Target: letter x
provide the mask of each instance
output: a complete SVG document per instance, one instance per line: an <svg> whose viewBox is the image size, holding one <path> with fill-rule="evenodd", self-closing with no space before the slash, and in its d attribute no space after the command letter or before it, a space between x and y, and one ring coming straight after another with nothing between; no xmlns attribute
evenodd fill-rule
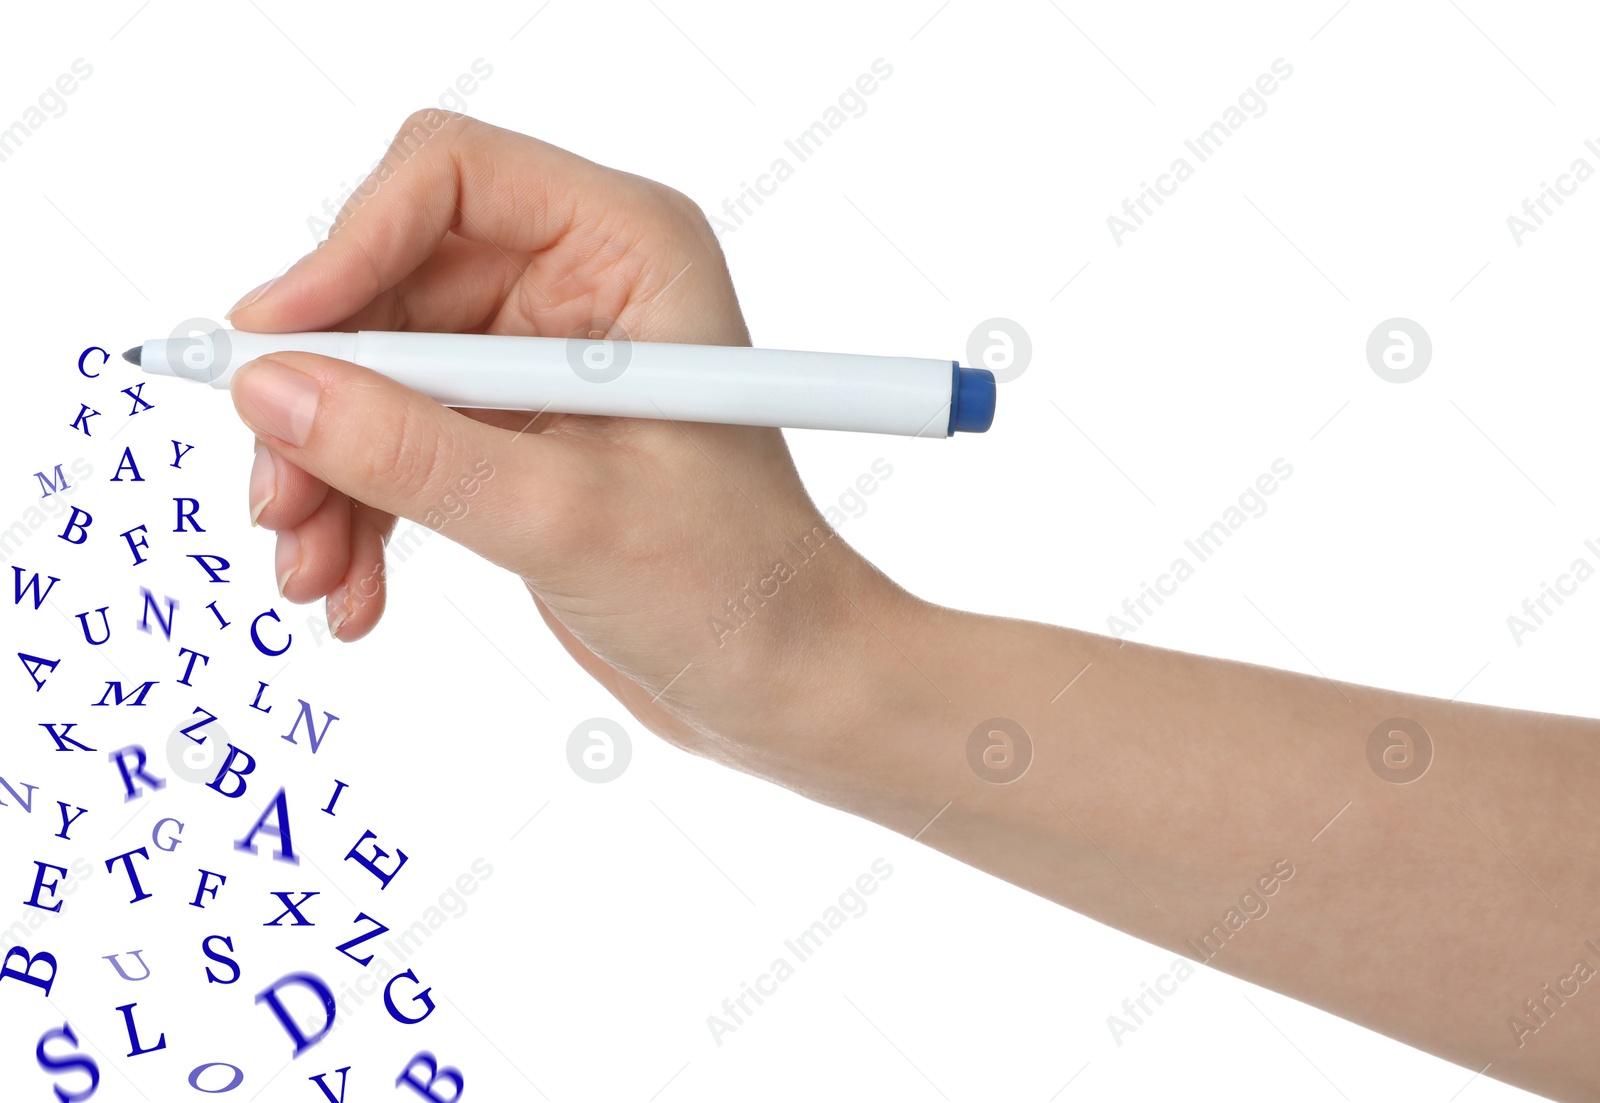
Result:
<svg viewBox="0 0 1600 1103"><path fill-rule="evenodd" d="M311 926L315 924L304 917L299 909L310 899L320 893L313 891L301 893L299 901L290 900L291 892L271 892L284 905L285 910L272 921L262 925L266 926L279 926L285 918L292 915L294 919L293 926Z"/></svg>

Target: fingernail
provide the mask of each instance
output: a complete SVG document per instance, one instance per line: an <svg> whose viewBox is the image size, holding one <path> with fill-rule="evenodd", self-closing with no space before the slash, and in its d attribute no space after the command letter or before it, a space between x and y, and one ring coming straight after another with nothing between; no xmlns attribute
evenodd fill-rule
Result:
<svg viewBox="0 0 1600 1103"><path fill-rule="evenodd" d="M275 496L275 465L269 450L261 440L257 439L255 445L255 453L249 480L249 495L250 519L252 526L258 525L259 516Z"/></svg>
<svg viewBox="0 0 1600 1103"><path fill-rule="evenodd" d="M342 585L326 598L326 604L327 620L330 632L337 640L340 629L353 611L349 603L348 586Z"/></svg>
<svg viewBox="0 0 1600 1103"><path fill-rule="evenodd" d="M251 305L276 283L280 277L273 277L246 294L224 315L225 319L231 318L232 314Z"/></svg>
<svg viewBox="0 0 1600 1103"><path fill-rule="evenodd" d="M275 568L280 596L283 596L286 585L300 565L300 541L292 529L286 529L278 534L275 555Z"/></svg>
<svg viewBox="0 0 1600 1103"><path fill-rule="evenodd" d="M258 434L274 436L300 448L308 442L320 395L320 388L312 377L270 358L262 358L248 363L239 369L232 384L242 415Z"/></svg>

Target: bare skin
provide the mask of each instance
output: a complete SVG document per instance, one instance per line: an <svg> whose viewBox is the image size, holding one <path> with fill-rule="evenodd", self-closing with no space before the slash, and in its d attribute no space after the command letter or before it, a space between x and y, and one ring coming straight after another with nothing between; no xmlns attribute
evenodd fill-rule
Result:
<svg viewBox="0 0 1600 1103"><path fill-rule="evenodd" d="M250 491L252 517L278 534L278 576L291 601L325 600L339 639L361 638L383 615L383 544L398 515L433 526L523 579L542 618L582 667L664 740L887 826L1085 915L1502 1080L1560 1100L1600 1099L1600 821L1600 726L1595 721L1438 701L939 607L906 593L833 534L804 491L779 431L656 421L450 410L354 365L308 354L277 354L239 370L232 385L236 408L261 443ZM376 177L351 199L327 242L230 314L237 328L269 332L354 328L568 335L581 331L653 341L750 343L721 251L699 208L676 191L480 122L431 110L409 118ZM818 549L765 600L748 596L798 544ZM992 735L996 716L1019 726L1026 738ZM1422 726L1432 752L1418 744L1395 719ZM991 756L969 763L969 741ZM1409 763L1429 768L1406 783ZM731 620L727 598L748 610Z"/></svg>

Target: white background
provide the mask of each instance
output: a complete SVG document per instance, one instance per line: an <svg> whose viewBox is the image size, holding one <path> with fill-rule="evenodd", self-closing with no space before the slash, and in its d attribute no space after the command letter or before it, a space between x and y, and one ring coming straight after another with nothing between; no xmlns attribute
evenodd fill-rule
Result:
<svg viewBox="0 0 1600 1103"><path fill-rule="evenodd" d="M723 244L757 344L963 359L980 320L1012 317L1032 334L1033 363L1005 387L992 433L942 442L796 432L789 437L813 496L832 503L880 456L895 469L842 534L913 591L943 603L1096 630L1281 456L1295 474L1135 639L1443 697L1595 716L1598 581L1518 644L1505 621L1600 536L1589 493L1596 389L1591 324L1600 182L1587 183L1519 246L1505 221L1598 138L1593 14L1577 4L1400 3L1094 5L1044 0L755 5L681 0L446 5L129 2L6 9L0 127L19 117L80 57L94 71L1 167L8 333L0 521L27 520L39 469L85 457L95 469L71 500L96 514L95 540L70 548L52 518L6 560L62 578L45 607L4 606L5 649L66 660L38 695L18 665L5 671L0 777L41 786L30 817L0 793L0 925L24 919L35 859L95 869L28 944L57 951L62 975L52 994L0 983L0 1058L10 1099L52 1099L32 1047L67 1019L102 1064L101 1100L189 1098L188 1070L214 1060L246 1070L237 1098L319 1100L308 1076L352 1065L348 1100L388 1098L404 1061L424 1048L467 1073L468 1099L965 1099L1508 1100L1527 1096L1273 993L1203 970L1119 1046L1105 1021L1173 962L1156 950L880 829L669 749L642 731L551 642L516 580L435 536L395 570L388 617L372 638L349 647L319 638L320 612L275 597L269 534L248 528L245 491L252 442L222 396L168 381L145 388L158 405L129 422L120 361L91 381L73 371L84 346L122 349L194 315L216 315L315 243L307 222L364 176L408 111L431 104L480 58L493 67L464 110L679 188L716 213L881 57L894 75ZM359 971L333 948L363 908L398 930L418 921L480 857L493 868L409 960L440 1005L423 1025L399 1026L372 997L299 1061L254 994L284 972L310 969L340 991ZM260 754L251 801L289 786L300 868L231 851L258 810L181 781L128 806L104 751L139 741L163 767L166 735L195 702ZM825 947L719 1047L705 1023L880 857L894 873ZM1105 221L1282 57L1294 75L1143 227L1117 244ZM595 715L620 720L633 736L632 765L609 785L581 780L567 764L568 733ZM1380 380L1364 355L1369 332L1395 315L1426 327L1435 358L1415 383ZM187 823L182 846L139 867L152 898L137 904L103 860L143 843L167 814ZM113 670L162 681L138 722L88 709ZM388 891L340 856L367 827L411 857ZM340 716L319 754L280 741L298 697ZM275 606L296 637L284 660L265 660L240 635L247 618ZM231 932L245 976L236 986L205 985L200 938ZM135 631L140 585L181 598L173 641ZM272 890L315 890L314 928L267 930ZM55 755L38 723L75 720L97 755ZM146 1044L164 1030L168 1049L131 1058L117 1005L134 1001ZM91 654L73 615L109 604L115 638ZM199 497L205 535L170 533L173 495ZM179 642L214 655L191 693L176 686ZM116 531L148 523L154 559L133 571ZM187 907L202 865L231 877L207 911ZM102 956L142 948L152 979L122 982ZM191 551L229 556L233 582L203 588ZM55 839L57 798L90 808L68 844ZM148 477L141 487L107 482L125 443ZM81 401L103 411L91 441L67 428ZM272 682L272 716L248 710L258 679ZM234 627L219 631L203 606L221 592ZM349 783L335 818L318 812L336 777ZM197 446L174 471L170 438Z"/></svg>

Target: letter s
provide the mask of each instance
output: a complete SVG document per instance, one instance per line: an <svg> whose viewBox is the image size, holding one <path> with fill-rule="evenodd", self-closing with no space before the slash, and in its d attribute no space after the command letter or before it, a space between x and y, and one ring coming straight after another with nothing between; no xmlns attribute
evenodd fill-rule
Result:
<svg viewBox="0 0 1600 1103"><path fill-rule="evenodd" d="M229 985L238 981L241 975L240 967L234 959L212 950L210 943L216 940L227 946L230 951L234 949L230 936L211 935L203 940L202 949L207 958L231 968L232 974L231 978L223 980L214 975L209 966L205 967L208 983Z"/></svg>
<svg viewBox="0 0 1600 1103"><path fill-rule="evenodd" d="M68 1023L64 1023L60 1030L51 1030L42 1035L36 1047L35 1056L39 1067L47 1072L68 1072L81 1069L89 1078L89 1085L81 1092L71 1093L57 1085L54 1089L55 1096L63 1103L75 1103L91 1098L96 1092L100 1078L97 1064L93 1059L77 1052L78 1040ZM45 1045L56 1038L63 1038L76 1048L66 1056L56 1057L46 1053Z"/></svg>

